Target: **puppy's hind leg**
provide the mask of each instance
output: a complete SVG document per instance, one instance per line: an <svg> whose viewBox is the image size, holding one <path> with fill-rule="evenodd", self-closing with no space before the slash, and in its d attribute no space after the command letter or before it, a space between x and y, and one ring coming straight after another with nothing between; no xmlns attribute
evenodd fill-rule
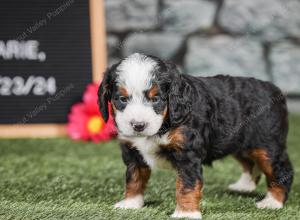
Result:
<svg viewBox="0 0 300 220"><path fill-rule="evenodd" d="M270 153L265 149L256 149L251 152L251 156L257 163L266 176L267 180L268 192L264 199L263 199L256 204L258 208L278 209L282 208L285 201L287 200L293 179L293 169L287 154L285 151L278 152L275 154Z"/></svg>
<svg viewBox="0 0 300 220"><path fill-rule="evenodd" d="M233 191L242 192L250 192L254 190L255 190L256 186L259 181L261 174L261 173L257 165L251 159L246 156L245 157L245 153L239 153L234 155L235 159L239 161L243 168L243 172L241 176L238 181L232 184L230 184L228 188Z"/></svg>

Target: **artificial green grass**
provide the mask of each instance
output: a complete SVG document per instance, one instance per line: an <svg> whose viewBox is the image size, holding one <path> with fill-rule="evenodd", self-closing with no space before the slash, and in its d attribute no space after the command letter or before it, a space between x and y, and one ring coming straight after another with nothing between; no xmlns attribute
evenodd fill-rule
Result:
<svg viewBox="0 0 300 220"><path fill-rule="evenodd" d="M43 140L24 139L20 140L0 140L0 219L130 219L169 219L169 215L175 210L175 172L167 170L158 170L153 173L145 195L146 206L140 210L116 210L112 208L113 204L122 198L124 187L124 175L125 167L122 162L118 146L116 141L100 144L74 142L67 139L51 139ZM229 157L221 161L215 162L213 168L206 167L204 171L205 181L204 196L202 202L203 219L265 219L300 219L300 181L299 177L300 171L300 116L291 116L291 122L288 148L295 171L295 179L289 200L284 209L277 211L255 209L255 201L263 196L266 191L265 180L261 181L259 187L254 193L246 194L233 193L227 190L227 185L238 179L241 169L236 161Z"/></svg>

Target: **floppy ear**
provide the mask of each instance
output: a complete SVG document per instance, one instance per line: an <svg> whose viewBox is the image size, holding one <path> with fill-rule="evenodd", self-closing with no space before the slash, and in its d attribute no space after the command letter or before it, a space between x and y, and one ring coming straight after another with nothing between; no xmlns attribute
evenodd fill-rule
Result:
<svg viewBox="0 0 300 220"><path fill-rule="evenodd" d="M98 102L100 111L105 122L107 122L109 115L108 103L111 99L111 91L110 78L112 78L108 75L110 75L110 69L107 69L104 74L104 76L100 86L98 90Z"/></svg>
<svg viewBox="0 0 300 220"><path fill-rule="evenodd" d="M116 68L119 64L119 63L115 64L110 68L107 68L104 74L104 76L100 86L98 90L98 102L100 111L106 123L109 117L109 102L111 101L112 89L112 74L115 72Z"/></svg>
<svg viewBox="0 0 300 220"><path fill-rule="evenodd" d="M173 78L172 82L170 86L169 95L169 120L172 128L179 125L185 121L188 117L191 111L192 105L192 88L181 76L176 74Z"/></svg>

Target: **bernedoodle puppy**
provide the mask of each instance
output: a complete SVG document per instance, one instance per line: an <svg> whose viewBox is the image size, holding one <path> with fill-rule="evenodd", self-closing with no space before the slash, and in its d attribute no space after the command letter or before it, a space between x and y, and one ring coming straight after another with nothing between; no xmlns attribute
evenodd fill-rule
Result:
<svg viewBox="0 0 300 220"><path fill-rule="evenodd" d="M144 199L143 195L152 169L156 167L168 166L173 168L177 171L176 188L176 199L177 205L172 217L201 219L199 204L202 196L203 181L202 165L211 164L214 160L219 159L231 154L239 161L243 168L243 172L239 180L235 183L230 185L229 189L236 191L254 191L262 173L266 176L268 190L266 196L256 204L258 208L268 208L273 209L282 208L290 190L293 178L293 170L286 149L286 142L288 130L288 117L286 101L280 90L270 83L250 78L224 76L206 77L196 77L184 74L180 74L175 65L161 60L157 57L135 53L114 65L106 71L98 92L100 109L104 119L108 119L109 107L111 109L118 132L124 163L127 165L125 199L115 204L115 208L129 208L133 209L142 208L144 204Z"/></svg>

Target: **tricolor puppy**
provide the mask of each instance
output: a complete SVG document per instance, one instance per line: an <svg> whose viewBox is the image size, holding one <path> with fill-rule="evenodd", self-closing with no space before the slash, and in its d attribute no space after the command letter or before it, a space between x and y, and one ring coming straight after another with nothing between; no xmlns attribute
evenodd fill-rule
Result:
<svg viewBox="0 0 300 220"><path fill-rule="evenodd" d="M176 190L176 199L177 205L172 217L183 217L201 219L199 204L202 196L203 180L202 165L210 164L215 160L231 154L240 162L243 168L243 174L237 182L229 186L230 190L241 191L254 191L262 172L266 176L268 191L265 198L256 204L258 208L268 208L273 209L282 208L284 203L287 199L293 177L293 170L286 151L286 141L288 130L288 122L286 102L280 90L272 84L249 78L223 76L207 77L195 77L178 73L175 65L163 61L156 57L136 53L122 60L107 70L99 90L99 102L101 113L106 121L108 117L108 102L112 103L112 110L121 146L123 160L127 167L125 199L114 205L118 208L142 208L144 204L143 196L152 168L169 165L177 171Z"/></svg>

